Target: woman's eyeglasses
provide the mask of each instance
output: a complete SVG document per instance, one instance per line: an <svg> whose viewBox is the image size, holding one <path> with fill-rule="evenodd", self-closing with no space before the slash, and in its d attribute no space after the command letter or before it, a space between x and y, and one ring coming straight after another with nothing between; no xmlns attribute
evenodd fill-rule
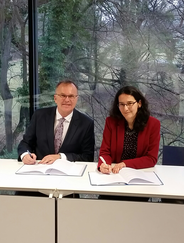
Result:
<svg viewBox="0 0 184 243"><path fill-rule="evenodd" d="M121 103L121 101L118 105L119 108L124 108L126 105L127 108L131 108L136 102L137 104L137 101L133 102L127 102L127 104Z"/></svg>

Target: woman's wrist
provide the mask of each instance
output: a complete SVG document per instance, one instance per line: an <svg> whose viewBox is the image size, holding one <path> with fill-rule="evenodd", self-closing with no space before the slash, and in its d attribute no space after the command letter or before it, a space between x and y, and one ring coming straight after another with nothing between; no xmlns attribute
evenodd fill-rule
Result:
<svg viewBox="0 0 184 243"><path fill-rule="evenodd" d="M122 160L121 164L122 168L126 167L126 165Z"/></svg>

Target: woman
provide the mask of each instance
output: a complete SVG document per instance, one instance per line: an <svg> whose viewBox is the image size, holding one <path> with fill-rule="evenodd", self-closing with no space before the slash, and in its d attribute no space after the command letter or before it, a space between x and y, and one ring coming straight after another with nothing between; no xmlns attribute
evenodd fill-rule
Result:
<svg viewBox="0 0 184 243"><path fill-rule="evenodd" d="M106 122L103 134L103 139L100 150L100 155L98 165L98 169L103 173L111 173L109 172L117 173L124 167L129 167L137 169L152 167L157 163L158 152L159 148L160 134L160 122L155 118L150 116L150 113L148 107L148 103L144 96L139 90L132 86L127 86L122 88L118 91L116 95L110 112L110 116L106 120ZM113 163L116 165L111 165Z"/></svg>

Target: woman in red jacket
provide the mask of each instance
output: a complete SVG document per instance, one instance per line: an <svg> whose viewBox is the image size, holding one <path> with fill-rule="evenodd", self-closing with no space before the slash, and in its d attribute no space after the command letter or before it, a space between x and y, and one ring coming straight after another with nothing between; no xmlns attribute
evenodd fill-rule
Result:
<svg viewBox="0 0 184 243"><path fill-rule="evenodd" d="M139 90L132 86L127 86L120 89L117 93L114 100L112 107L110 111L110 116L106 120L105 126L103 134L103 139L100 150L100 155L98 165L98 169L103 173L111 173L109 172L117 173L124 167L129 167L137 169L144 168L153 167L157 162L159 148L160 136L160 122L155 118L150 116L150 113L148 107L148 103L144 96ZM102 162L105 160L106 163Z"/></svg>

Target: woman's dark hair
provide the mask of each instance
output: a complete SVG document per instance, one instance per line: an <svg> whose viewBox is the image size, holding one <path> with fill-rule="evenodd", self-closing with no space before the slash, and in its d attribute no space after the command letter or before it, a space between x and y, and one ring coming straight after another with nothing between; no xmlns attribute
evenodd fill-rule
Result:
<svg viewBox="0 0 184 243"><path fill-rule="evenodd" d="M138 103L141 99L141 107L139 108L138 109L136 118L134 124L134 130L137 132L142 131L146 125L150 115L150 112L148 108L148 102L143 95L139 90L132 86L125 86L118 90L118 91L115 96L110 112L110 116L115 118L120 119L124 118L120 111L118 106L119 102L119 97L121 94L125 94L133 96Z"/></svg>

